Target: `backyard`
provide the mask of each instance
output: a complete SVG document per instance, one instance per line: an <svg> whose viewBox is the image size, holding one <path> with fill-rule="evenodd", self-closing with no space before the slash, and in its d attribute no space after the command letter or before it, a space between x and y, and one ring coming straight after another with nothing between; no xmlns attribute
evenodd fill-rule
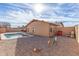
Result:
<svg viewBox="0 0 79 59"><path fill-rule="evenodd" d="M79 50L78 52L79 48L79 45L75 39L74 38L64 37L59 36L57 40L57 44L54 45L50 47L48 46L47 42L49 38L48 37L38 36L35 36L31 37L27 37L21 38L10 40L1 40L0 43L0 55L7 56L15 56L13 55L18 56L74 56L72 55L76 56L79 55ZM39 48L42 50L38 53L33 52L33 48Z"/></svg>

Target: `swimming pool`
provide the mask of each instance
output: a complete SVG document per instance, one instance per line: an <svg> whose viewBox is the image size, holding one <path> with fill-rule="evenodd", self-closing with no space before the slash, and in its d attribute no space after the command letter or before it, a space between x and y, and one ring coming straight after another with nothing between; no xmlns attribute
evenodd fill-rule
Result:
<svg viewBox="0 0 79 59"><path fill-rule="evenodd" d="M23 32L7 32L9 33L4 33L0 34L1 40L10 39L14 39L23 37L32 36Z"/></svg>

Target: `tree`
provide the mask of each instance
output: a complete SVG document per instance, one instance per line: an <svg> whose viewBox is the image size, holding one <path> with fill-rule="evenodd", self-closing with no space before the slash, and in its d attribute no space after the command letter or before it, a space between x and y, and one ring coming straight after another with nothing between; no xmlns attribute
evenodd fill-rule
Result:
<svg viewBox="0 0 79 59"><path fill-rule="evenodd" d="M0 22L0 27L6 27L7 28L11 26L10 23L6 22Z"/></svg>

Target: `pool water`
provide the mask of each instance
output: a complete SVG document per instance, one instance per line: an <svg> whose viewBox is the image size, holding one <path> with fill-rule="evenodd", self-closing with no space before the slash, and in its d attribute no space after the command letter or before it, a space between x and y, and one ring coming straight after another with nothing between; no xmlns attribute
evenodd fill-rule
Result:
<svg viewBox="0 0 79 59"><path fill-rule="evenodd" d="M0 35L1 37L1 39L11 39L20 38L28 35L24 34L26 33L20 32L11 32L9 33L4 33Z"/></svg>
<svg viewBox="0 0 79 59"><path fill-rule="evenodd" d="M14 37L21 36L23 35L15 34L6 34L4 35L8 38Z"/></svg>

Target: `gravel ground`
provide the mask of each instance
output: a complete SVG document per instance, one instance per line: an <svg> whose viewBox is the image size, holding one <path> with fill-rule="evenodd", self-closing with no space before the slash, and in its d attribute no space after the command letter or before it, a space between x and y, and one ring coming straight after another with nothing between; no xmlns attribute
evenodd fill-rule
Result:
<svg viewBox="0 0 79 59"><path fill-rule="evenodd" d="M1 40L0 43L0 56L15 56L13 55L18 56L78 56L79 54L79 45L76 41L75 39L67 37L61 37L59 36L57 40L57 44L55 44L50 47L48 46L47 42L49 38L47 37L36 36L32 37L28 37L22 38L11 40ZM33 48L38 48L39 49L40 47L41 51L39 53L33 52Z"/></svg>
<svg viewBox="0 0 79 59"><path fill-rule="evenodd" d="M75 39L67 37L58 37L57 44L52 45L54 46L49 47L47 43L47 42L49 38L48 37L44 37L34 36L36 37L31 37L27 38L19 39L17 41L15 53L16 56L72 56L79 55L79 50L78 52L79 48L79 45L76 41ZM42 50L38 53L33 52L33 48L39 48Z"/></svg>

